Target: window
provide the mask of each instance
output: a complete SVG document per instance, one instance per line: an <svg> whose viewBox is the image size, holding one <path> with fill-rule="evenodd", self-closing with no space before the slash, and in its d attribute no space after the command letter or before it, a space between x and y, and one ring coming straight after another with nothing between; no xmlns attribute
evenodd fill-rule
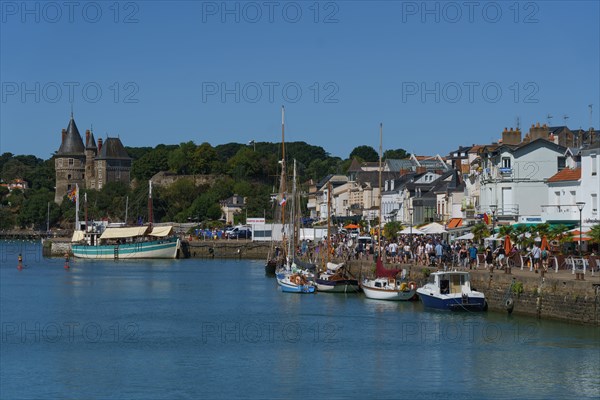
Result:
<svg viewBox="0 0 600 400"><path fill-rule="evenodd" d="M60 158L58 160L58 165L61 169L63 166L63 160L64 159Z"/></svg>
<svg viewBox="0 0 600 400"><path fill-rule="evenodd" d="M68 160L68 166L74 166L74 159L70 158Z"/></svg>
<svg viewBox="0 0 600 400"><path fill-rule="evenodd" d="M591 205L592 213L595 214L598 212L598 197L596 193L592 193L591 196Z"/></svg>
<svg viewBox="0 0 600 400"><path fill-rule="evenodd" d="M72 175L70 174L68 174L67 177L68 180L71 180Z"/></svg>
<svg viewBox="0 0 600 400"><path fill-rule="evenodd" d="M502 157L502 168L505 168L510 169L511 167L511 161L510 157Z"/></svg>
<svg viewBox="0 0 600 400"><path fill-rule="evenodd" d="M557 156L557 167L558 171L560 171L566 168L566 157L559 156L558 158Z"/></svg>
<svg viewBox="0 0 600 400"><path fill-rule="evenodd" d="M598 175L597 174L597 167L598 169L597 163L597 159L596 154L592 154L591 157L591 170L592 176Z"/></svg>

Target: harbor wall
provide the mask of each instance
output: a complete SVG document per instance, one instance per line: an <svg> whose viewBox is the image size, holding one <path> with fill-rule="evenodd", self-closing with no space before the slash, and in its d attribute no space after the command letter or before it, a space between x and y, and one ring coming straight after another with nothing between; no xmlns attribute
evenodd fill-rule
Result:
<svg viewBox="0 0 600 400"><path fill-rule="evenodd" d="M513 314L532 316L542 319L553 319L568 322L589 325L600 326L600 284L597 278L593 279L588 273L586 280L575 280L575 276L568 271L561 271L558 275L548 271L544 276L526 271L516 271L512 274L506 274L502 271L476 270L470 270L472 288L485 294L489 310L501 312L507 312L507 300L511 297L513 304ZM407 269L408 279L416 282L419 287L427 282L427 274L437 270L433 268L409 264L397 264L395 268ZM352 273L356 276L372 276L375 268L374 262L365 260L352 260L348 264Z"/></svg>
<svg viewBox="0 0 600 400"><path fill-rule="evenodd" d="M522 271L516 271L512 274L506 274L502 271L470 270L472 287L485 294L490 311L507 312L506 304L509 297L514 303L513 314L532 316L543 319L553 319L587 325L600 326L600 285L598 280L586 275L589 279L583 281L577 280L567 271L562 271L558 274L550 272L543 276ZM183 256L195 258L214 258L267 259L272 244L243 240L218 240L216 241L183 241ZM395 268L406 269L408 279L416 282L419 287L426 283L428 273L435 271L435 268L409 264L396 264ZM372 260L352 260L347 263L351 273L358 278L374 275L375 265ZM70 243L66 240L51 240L44 243L44 256L63 257L66 251L70 251ZM511 290L513 282L515 289Z"/></svg>

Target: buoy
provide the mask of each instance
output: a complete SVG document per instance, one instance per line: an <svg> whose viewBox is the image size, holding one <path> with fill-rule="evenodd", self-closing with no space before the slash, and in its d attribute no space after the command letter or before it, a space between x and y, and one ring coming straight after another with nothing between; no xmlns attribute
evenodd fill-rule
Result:
<svg viewBox="0 0 600 400"><path fill-rule="evenodd" d="M514 308L514 301L512 297L509 297L505 302L505 307L508 313L511 314Z"/></svg>
<svg viewBox="0 0 600 400"><path fill-rule="evenodd" d="M69 263L69 255L66 251L65 253L65 260L64 269L66 270L70 268Z"/></svg>
<svg viewBox="0 0 600 400"><path fill-rule="evenodd" d="M18 263L17 268L19 271L23 269L22 260L22 256L20 253L18 256Z"/></svg>

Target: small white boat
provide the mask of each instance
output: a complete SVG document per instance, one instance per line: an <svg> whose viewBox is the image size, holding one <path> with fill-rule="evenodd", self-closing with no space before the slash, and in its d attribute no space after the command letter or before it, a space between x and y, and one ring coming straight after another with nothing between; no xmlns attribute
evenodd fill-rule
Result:
<svg viewBox="0 0 600 400"><path fill-rule="evenodd" d="M440 271L431 273L428 283L416 290L425 307L445 310L462 311L460 310L479 311L483 311L487 310L487 304L484 294L472 289L470 283L470 275L467 271Z"/></svg>
<svg viewBox="0 0 600 400"><path fill-rule="evenodd" d="M312 282L308 281L302 274L294 273L280 273L276 275L278 284L283 292L296 293L315 293L315 287Z"/></svg>
<svg viewBox="0 0 600 400"><path fill-rule="evenodd" d="M407 301L415 298L416 292L416 285L413 281L408 283L391 277L379 277L381 278L369 279L364 279L361 283L361 287L367 298L373 299L395 301Z"/></svg>
<svg viewBox="0 0 600 400"><path fill-rule="evenodd" d="M416 292L417 286L415 282L407 282L401 279L395 279L400 270L386 270L383 266L382 258L378 258L376 262L376 278L372 279L365 278L360 285L367 298L382 300L399 301L408 301L416 298Z"/></svg>

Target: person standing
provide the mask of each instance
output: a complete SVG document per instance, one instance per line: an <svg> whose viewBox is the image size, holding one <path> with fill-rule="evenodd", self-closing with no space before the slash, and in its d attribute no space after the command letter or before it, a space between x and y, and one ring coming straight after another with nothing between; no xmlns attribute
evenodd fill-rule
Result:
<svg viewBox="0 0 600 400"><path fill-rule="evenodd" d="M470 261L470 269L472 269L474 265L476 269L477 263L477 249L474 243L471 243L470 247L468 249Z"/></svg>
<svg viewBox="0 0 600 400"><path fill-rule="evenodd" d="M493 253L490 246L487 246L486 250L485 248L485 268L493 268Z"/></svg>
<svg viewBox="0 0 600 400"><path fill-rule="evenodd" d="M533 259L533 264L535 272L536 273L538 273L541 257L541 250L537 245L535 242L531 251L531 255Z"/></svg>

